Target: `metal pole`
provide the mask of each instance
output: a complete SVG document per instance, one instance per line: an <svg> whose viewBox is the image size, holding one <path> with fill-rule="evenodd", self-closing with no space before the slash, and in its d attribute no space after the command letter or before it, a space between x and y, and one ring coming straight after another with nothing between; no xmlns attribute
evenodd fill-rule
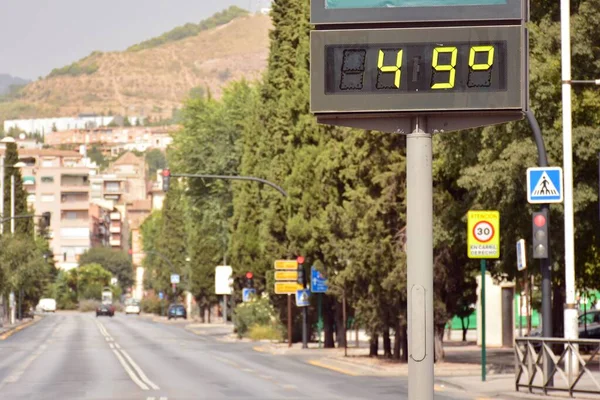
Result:
<svg viewBox="0 0 600 400"><path fill-rule="evenodd" d="M323 347L322 346L322 342L321 337L323 324L322 315L322 293L318 293L318 325L317 323L318 331L318 340L319 348Z"/></svg>
<svg viewBox="0 0 600 400"><path fill-rule="evenodd" d="M571 54L570 31L570 0L561 0L561 35L562 87L562 113L563 135L563 162L564 184L564 228L565 250L565 276L566 302L564 312L564 338L577 340L578 336L578 326L575 296L575 273L574 250L574 227L573 192L572 137L571 83ZM570 361L575 369L574 356Z"/></svg>
<svg viewBox="0 0 600 400"><path fill-rule="evenodd" d="M304 349L308 348L308 306L302 308L303 317L302 334L302 348ZM307 289L307 284L306 271L301 263L298 267L302 268L303 284L303 289Z"/></svg>
<svg viewBox="0 0 600 400"><path fill-rule="evenodd" d="M13 217L14 217L15 213L15 184L14 175L11 175L11 197L10 201L11 213L11 217ZM14 234L15 230L15 219L11 218L11 234Z"/></svg>
<svg viewBox="0 0 600 400"><path fill-rule="evenodd" d="M481 278L481 291L480 295L481 301L481 342L481 373L482 381L486 381L486 307L485 294L486 262L485 258L480 260Z"/></svg>
<svg viewBox="0 0 600 400"><path fill-rule="evenodd" d="M412 133L407 136L407 265L408 333L409 358L408 363L408 400L434 400L433 333L433 240L432 191L432 139L431 134L426 133L426 120L422 116L413 120Z"/></svg>
<svg viewBox="0 0 600 400"><path fill-rule="evenodd" d="M0 159L0 184L1 188L0 193L0 214L3 219L4 217L4 201L5 179L5 168L4 163L5 159L3 155ZM4 223L0 223L0 234L3 234Z"/></svg>
<svg viewBox="0 0 600 400"><path fill-rule="evenodd" d="M523 337L522 311L523 307L523 296L526 279L526 274L524 269L523 279L522 284L519 291L519 313L518 311L519 319L519 337Z"/></svg>
<svg viewBox="0 0 600 400"><path fill-rule="evenodd" d="M345 291L344 289L343 296L343 310L342 308L343 314L344 335L344 356L347 357L347 321L346 304L346 300Z"/></svg>
<svg viewBox="0 0 600 400"><path fill-rule="evenodd" d="M11 197L10 201L11 213L12 218L15 214L15 188L14 175L11 174ZM14 301L11 307L11 324L15 324L15 306ZM15 219L11 218L11 234L14 234L15 228ZM14 293L15 292L11 291L12 298L14 299Z"/></svg>
<svg viewBox="0 0 600 400"><path fill-rule="evenodd" d="M288 347L292 347L292 307L291 296L292 295L288 294Z"/></svg>
<svg viewBox="0 0 600 400"><path fill-rule="evenodd" d="M224 295L223 300L223 318L224 324L227 324L227 307L228 309L227 301L228 303L227 295Z"/></svg>

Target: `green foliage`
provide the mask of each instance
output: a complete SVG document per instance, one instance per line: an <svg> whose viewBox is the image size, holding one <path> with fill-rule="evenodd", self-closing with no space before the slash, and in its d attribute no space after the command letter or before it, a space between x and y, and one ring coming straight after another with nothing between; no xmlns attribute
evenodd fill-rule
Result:
<svg viewBox="0 0 600 400"><path fill-rule="evenodd" d="M115 250L103 247L96 247L90 249L80 256L79 265L92 264L98 264L111 274L118 279L118 284L120 288L124 290L133 284L133 267L130 256L125 251Z"/></svg>
<svg viewBox="0 0 600 400"><path fill-rule="evenodd" d="M70 76L75 77L83 75L91 75L98 71L99 67L95 62L90 62L84 59L60 68L56 68L52 70L48 76L49 78L63 76Z"/></svg>
<svg viewBox="0 0 600 400"><path fill-rule="evenodd" d="M145 160L149 170L149 175L152 180L156 180L156 171L166 168L167 164L166 157L162 150L157 149L153 149L146 152L145 155Z"/></svg>
<svg viewBox="0 0 600 400"><path fill-rule="evenodd" d="M162 313L164 314L168 308L169 302L165 299L161 300L155 296L148 296L144 297L140 303L141 310L145 313L149 313L159 315Z"/></svg>
<svg viewBox="0 0 600 400"><path fill-rule="evenodd" d="M235 6L231 6L227 9L217 13L207 19L202 21L197 24L192 23L188 23L182 26L177 27L159 36L145 41L128 48L127 51L137 51L157 47L167 43L184 39L188 37L194 36L203 31L211 29L228 23L234 19L240 17L245 16L249 13L247 11Z"/></svg>
<svg viewBox="0 0 600 400"><path fill-rule="evenodd" d="M101 150L99 146L95 145L92 145L90 149L87 152L88 157L99 166L101 170L105 170L109 163L109 162L105 157Z"/></svg>
<svg viewBox="0 0 600 400"><path fill-rule="evenodd" d="M268 298L258 297L249 302L238 304L234 310L233 318L235 330L239 337L245 337L249 332L251 328L256 326L267 327L267 330L273 330L281 332L281 326L274 308L269 301ZM257 334L259 333L258 329L262 330L264 333L265 328L259 328L254 332Z"/></svg>
<svg viewBox="0 0 600 400"><path fill-rule="evenodd" d="M103 288L110 285L110 281L112 276L110 272L103 268L101 264L94 263L83 264L77 268L70 270L69 271L71 282L75 284L77 296L78 300L85 300L90 299L97 300L101 300L103 296L101 296Z"/></svg>
<svg viewBox="0 0 600 400"><path fill-rule="evenodd" d="M11 213L11 177L14 176L15 198L14 202L15 206L14 214L16 216L29 214L26 198L27 194L23 187L21 171L18 167L14 167L19 161L19 157L16 143L7 143L4 164L5 165L4 172L4 217L10 217L14 215ZM15 233L32 236L33 234L33 220L29 218L25 218L15 220ZM11 233L11 225L9 219L4 224L4 233Z"/></svg>
<svg viewBox="0 0 600 400"><path fill-rule="evenodd" d="M97 300L90 299L86 299L79 302L78 309L78 311L83 312L91 312L96 310L101 303Z"/></svg>

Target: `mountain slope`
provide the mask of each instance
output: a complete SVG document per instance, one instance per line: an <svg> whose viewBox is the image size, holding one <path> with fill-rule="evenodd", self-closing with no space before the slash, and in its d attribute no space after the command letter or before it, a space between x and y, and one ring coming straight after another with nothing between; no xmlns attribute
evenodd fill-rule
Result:
<svg viewBox="0 0 600 400"><path fill-rule="evenodd" d="M10 92L11 86L18 86L23 85L28 83L29 81L18 77L14 77L10 75L6 74L0 74L0 96L6 94Z"/></svg>
<svg viewBox="0 0 600 400"><path fill-rule="evenodd" d="M133 51L102 53L98 51L75 63L57 70L44 79L33 82L22 89L17 100L10 103L0 103L0 119L54 115L65 116L83 112L142 114L156 117L170 116L174 107L179 107L191 89L199 87L210 92L214 96L220 96L222 86L231 80L243 78L254 79L259 78L266 65L269 43L268 33L271 26L270 17L263 15L253 15L234 19L230 22L212 29L201 31L197 35L174 41L167 42L154 47Z"/></svg>

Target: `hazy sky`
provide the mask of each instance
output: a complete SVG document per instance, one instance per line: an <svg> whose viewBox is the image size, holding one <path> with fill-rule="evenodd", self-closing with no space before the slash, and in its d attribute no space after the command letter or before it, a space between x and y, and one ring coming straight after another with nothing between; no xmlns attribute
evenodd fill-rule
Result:
<svg viewBox="0 0 600 400"><path fill-rule="evenodd" d="M46 75L54 68L63 66L86 56L95 50L106 51L122 50L134 44L158 35L184 23L191 22L196 23L205 18L232 5L236 5L243 8L257 10L260 4L268 4L268 0L7 0L0 0L0 72L31 79Z"/></svg>

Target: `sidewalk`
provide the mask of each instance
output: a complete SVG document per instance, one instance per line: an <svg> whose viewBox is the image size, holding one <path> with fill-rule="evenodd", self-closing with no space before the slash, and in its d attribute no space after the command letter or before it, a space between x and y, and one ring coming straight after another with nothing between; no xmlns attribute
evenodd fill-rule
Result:
<svg viewBox="0 0 600 400"><path fill-rule="evenodd" d="M20 321L17 320L13 325L8 324L4 324L4 325L0 327L0 340L5 340L11 336L15 333L28 327L40 321L44 317L37 315L32 319L24 319Z"/></svg>

